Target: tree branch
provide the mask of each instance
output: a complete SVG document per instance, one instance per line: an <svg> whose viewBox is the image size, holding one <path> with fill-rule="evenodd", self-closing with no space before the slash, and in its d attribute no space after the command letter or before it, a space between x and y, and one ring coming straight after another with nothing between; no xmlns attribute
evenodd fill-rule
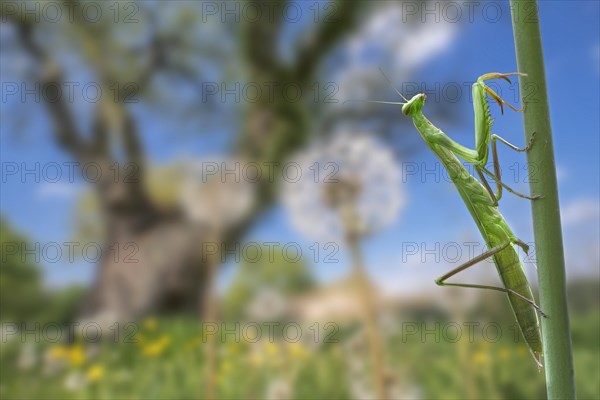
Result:
<svg viewBox="0 0 600 400"><path fill-rule="evenodd" d="M45 93L51 92L53 88L64 88L62 74L58 66L44 50L33 40L34 25L15 15L6 16L16 28L24 48L42 67L42 72L39 78L39 86L40 96L44 97ZM62 96L55 101L46 102L54 127L54 134L59 145L69 152L75 157L79 159L84 159L88 150L77 129L64 98Z"/></svg>
<svg viewBox="0 0 600 400"><path fill-rule="evenodd" d="M277 57L277 40L279 36L281 23L281 11L273 14L273 18L266 23L261 21L249 22L244 25L244 31L241 37L244 42L245 58L256 71L278 71L281 67L280 61ZM280 9L283 7L278 7L275 9ZM266 9L262 11L266 14ZM281 0L280 3L285 3Z"/></svg>
<svg viewBox="0 0 600 400"><path fill-rule="evenodd" d="M332 20L328 20L323 14L319 26L308 42L304 46L299 49L297 59L298 61L295 67L295 76L299 81L303 81L307 79L312 75L322 58L340 38L351 30L355 25L356 21L356 17L361 6L361 1L344 1L343 0L332 3L335 6Z"/></svg>

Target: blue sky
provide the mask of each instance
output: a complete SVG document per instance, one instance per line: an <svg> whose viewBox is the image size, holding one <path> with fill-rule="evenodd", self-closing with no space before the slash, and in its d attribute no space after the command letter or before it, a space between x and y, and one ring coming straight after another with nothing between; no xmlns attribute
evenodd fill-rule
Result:
<svg viewBox="0 0 600 400"><path fill-rule="evenodd" d="M561 208L566 211L563 229L568 269L571 274L598 273L598 226L600 127L599 121L600 47L599 8L597 2L575 2L576 6L557 1L541 3L540 10L556 160L558 171ZM365 242L366 260L373 277L390 291L427 284L449 269L444 263L433 265L431 256L407 264L402 262L402 244L427 242L427 248L435 248L435 241L441 244L480 241L477 230L461 200L450 183L422 182L415 177L408 177L405 190L409 202L394 225ZM453 76L459 83L470 82L483 73L494 71L517 71L511 27L505 18L496 23L471 23L458 34L449 48L429 60L413 80L427 83L428 77ZM276 208L249 236L255 240L280 240L285 236L299 242L305 251L311 243L293 231L283 208ZM529 201L505 193L502 201L501 210L518 236L529 243L533 242ZM466 146L473 146L472 104L462 100L454 106L457 113L469 116L445 127L441 121L437 126ZM501 147L500 154L505 176L520 183L510 185L524 193L529 192L524 168L525 156ZM497 107L491 106L495 121L494 131L516 144L523 144L523 129L520 115L509 111L501 116ZM350 263L341 251L338 264L320 264L315 267L316 274L327 281L344 277ZM423 150L404 162L423 163L432 168L436 160L423 146ZM534 268L529 268L528 273L535 276ZM509 169L516 164L521 170Z"/></svg>
<svg viewBox="0 0 600 400"><path fill-rule="evenodd" d="M541 1L540 11L561 203L565 223L563 228L568 266L571 273L598 271L598 226L600 127L599 115L600 53L599 3L595 1L568 2L564 1ZM443 272L444 264L433 267L415 260L402 264L401 243L409 242L426 243L478 240L476 228L450 183L438 183L411 178L402 189L408 200L397 221L389 228L364 243L367 263L374 278L390 291L399 290L416 282L430 282ZM483 73L494 71L516 71L516 65L510 20L504 17L498 24L481 21L463 26L446 48L427 59L413 77L415 81L432 82L454 79L461 82L470 82ZM70 241L74 224L73 208L85 184L51 185L33 182L30 177L25 184L8 177L0 195L2 213L16 229L22 231L35 242ZM71 162L70 158L59 149L47 133L49 125L41 104L28 105L25 135L14 135L14 118L5 118L13 108L3 100L0 143L2 163ZM223 151L231 140L226 131L216 133L209 139L190 135L174 140L165 134L171 127L151 115L139 114L145 120L146 150L154 163L166 163L185 154L197 157ZM311 242L293 229L283 207L275 206L248 234L248 240L300 242L305 251ZM533 241L529 202L506 193L502 200L501 210L519 237L528 242ZM472 106L465 98L452 105L452 111L461 116L457 122L431 121L457 141L469 146L473 144ZM92 265L82 262L68 265L45 265L46 276L51 284L89 281L93 271ZM518 145L523 143L522 123L519 115L507 110L502 118L494 105L492 111L496 119L494 131ZM314 265L314 274L324 281L331 281L343 276L348 269L348 261L341 251L338 264ZM524 163L524 156L501 148L501 163L507 168L515 163ZM404 161L434 164L434 159L424 148ZM221 284L225 284L234 269L230 266L222 271ZM514 187L528 193L528 186L522 179Z"/></svg>

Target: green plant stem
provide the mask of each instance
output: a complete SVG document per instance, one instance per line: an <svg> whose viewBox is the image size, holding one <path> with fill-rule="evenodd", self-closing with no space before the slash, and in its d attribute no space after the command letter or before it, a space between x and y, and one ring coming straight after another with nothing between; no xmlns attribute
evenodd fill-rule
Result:
<svg viewBox="0 0 600 400"><path fill-rule="evenodd" d="M542 318L542 334L548 399L575 399L575 390L570 331L566 297L565 276L565 267L554 154L539 21L536 1L528 0L510 0L516 53L519 71L528 74L520 79L520 90L521 94L534 93L524 99L526 107L523 117L524 121L525 138L527 142L531 139L532 133L536 133L535 142L527 155L528 163L536 169L529 168L531 193L544 195L542 199L532 201L532 211L536 250L541 307L549 318Z"/></svg>

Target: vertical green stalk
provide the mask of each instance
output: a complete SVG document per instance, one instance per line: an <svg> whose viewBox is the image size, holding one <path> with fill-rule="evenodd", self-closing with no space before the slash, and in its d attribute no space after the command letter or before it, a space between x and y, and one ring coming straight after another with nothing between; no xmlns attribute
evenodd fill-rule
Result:
<svg viewBox="0 0 600 400"><path fill-rule="evenodd" d="M530 185L531 193L544 195L542 199L532 201L532 209L541 307L549 318L542 318L542 332L548 399L575 399L575 388L569 322L566 298L565 269L555 163L540 30L536 0L510 0L518 70L529 75L520 79L520 91L523 95L532 94L524 99L526 106L523 117L526 142L530 140L532 133L536 133L535 141L527 156L529 165L535 166L535 177L530 167Z"/></svg>

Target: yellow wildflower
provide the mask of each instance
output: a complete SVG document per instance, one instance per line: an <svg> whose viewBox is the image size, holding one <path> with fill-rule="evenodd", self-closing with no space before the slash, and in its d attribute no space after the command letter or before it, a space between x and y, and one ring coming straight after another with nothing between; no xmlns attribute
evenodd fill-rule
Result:
<svg viewBox="0 0 600 400"><path fill-rule="evenodd" d="M171 338L169 336L163 335L159 340L160 343L165 347L167 347L171 342Z"/></svg>
<svg viewBox="0 0 600 400"><path fill-rule="evenodd" d="M143 351L146 356L156 356L160 354L163 350L163 347L158 342L154 342L149 344L144 347Z"/></svg>
<svg viewBox="0 0 600 400"><path fill-rule="evenodd" d="M274 357L278 355L279 351L279 349L277 344L272 342L267 342L265 345L265 350L268 355L272 357Z"/></svg>
<svg viewBox="0 0 600 400"><path fill-rule="evenodd" d="M250 357L250 362L253 366L257 367L263 364L263 358L261 353L255 352L256 353L252 353Z"/></svg>
<svg viewBox="0 0 600 400"><path fill-rule="evenodd" d="M231 362L224 360L220 365L220 374L226 374L230 372L233 369L232 366Z"/></svg>
<svg viewBox="0 0 600 400"><path fill-rule="evenodd" d="M487 364L489 360L489 356L487 352L480 350L479 350L474 353L473 358L473 362L476 364L482 365L483 364Z"/></svg>
<svg viewBox="0 0 600 400"><path fill-rule="evenodd" d="M99 380L104 376L104 367L99 364L95 364L89 368L86 374L87 379L92 382Z"/></svg>
<svg viewBox="0 0 600 400"><path fill-rule="evenodd" d="M510 356L510 350L507 348L502 348L499 352L499 356L501 360L507 360Z"/></svg>
<svg viewBox="0 0 600 400"><path fill-rule="evenodd" d="M171 341L170 337L163 336L157 340L146 345L143 350L144 354L148 356L156 356L161 354L169 345Z"/></svg>
<svg viewBox="0 0 600 400"><path fill-rule="evenodd" d="M156 329L158 325L158 322L156 318L148 318L144 320L143 325L146 330L152 331Z"/></svg>
<svg viewBox="0 0 600 400"><path fill-rule="evenodd" d="M228 353L233 354L238 354L240 350L241 345L240 347L239 343L233 342L227 344L227 349Z"/></svg>
<svg viewBox="0 0 600 400"><path fill-rule="evenodd" d="M82 365L85 361L85 353L84 349L82 345L75 345L69 349L69 352L68 356L70 361L72 365L77 366L78 366Z"/></svg>
<svg viewBox="0 0 600 400"><path fill-rule="evenodd" d="M50 350L49 354L51 359L60 359L65 358L68 356L69 352L67 347L60 345L55 345L50 348Z"/></svg>
<svg viewBox="0 0 600 400"><path fill-rule="evenodd" d="M308 354L308 353L305 347L300 343L296 342L297 343L290 343L289 348L290 353L293 358L297 358L301 359L305 358Z"/></svg>

